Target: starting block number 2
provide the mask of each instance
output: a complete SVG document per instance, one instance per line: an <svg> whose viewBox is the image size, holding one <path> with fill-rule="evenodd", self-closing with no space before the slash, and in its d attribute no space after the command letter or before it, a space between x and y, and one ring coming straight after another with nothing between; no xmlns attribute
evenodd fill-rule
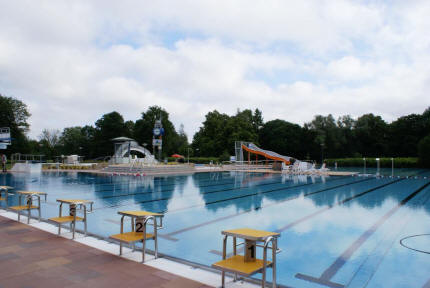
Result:
<svg viewBox="0 0 430 288"><path fill-rule="evenodd" d="M135 228L135 232L142 233L143 233L143 219L136 219Z"/></svg>

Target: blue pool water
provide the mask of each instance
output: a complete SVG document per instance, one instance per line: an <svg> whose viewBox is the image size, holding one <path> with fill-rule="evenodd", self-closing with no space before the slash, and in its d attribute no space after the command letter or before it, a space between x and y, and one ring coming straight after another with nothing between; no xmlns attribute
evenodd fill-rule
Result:
<svg viewBox="0 0 430 288"><path fill-rule="evenodd" d="M81 173L0 174L0 185L10 185L19 190L43 191L48 193L48 202L42 204L42 218L57 217L58 211L57 198L94 199L94 213L89 215L88 231L104 238L119 232L120 217L116 212L126 210L145 210L165 213L164 222L165 228L160 231L159 250L164 254L208 266L221 259L222 243L222 230L244 227L281 232L278 246L283 250L278 256L278 283L290 287L430 287L430 235L407 238L400 245L400 240L409 236L430 233L430 170L396 169L393 177L344 177L298 176L274 174L231 172L197 173L193 175L160 177L109 176ZM9 206L17 203L17 195L9 198ZM391 175L391 169L385 169L380 174ZM371 168L366 173L376 173Z"/></svg>

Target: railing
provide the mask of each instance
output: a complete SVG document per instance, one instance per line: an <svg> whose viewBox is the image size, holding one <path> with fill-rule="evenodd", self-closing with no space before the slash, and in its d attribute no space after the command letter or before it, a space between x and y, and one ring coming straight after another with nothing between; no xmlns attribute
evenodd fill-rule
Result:
<svg viewBox="0 0 430 288"><path fill-rule="evenodd" d="M36 163L44 163L45 161L44 159L45 155L26 154L16 153L11 155L11 163L29 163L27 162Z"/></svg>
<svg viewBox="0 0 430 288"><path fill-rule="evenodd" d="M227 167L233 170L262 170L273 169L273 163L277 162L276 161L270 160L259 160L257 161L237 161L233 162L229 161L223 161L222 164L223 167L227 168Z"/></svg>

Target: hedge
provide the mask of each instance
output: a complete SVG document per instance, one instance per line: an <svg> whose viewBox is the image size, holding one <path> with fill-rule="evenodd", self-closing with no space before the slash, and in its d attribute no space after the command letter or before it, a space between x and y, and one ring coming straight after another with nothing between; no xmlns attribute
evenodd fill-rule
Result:
<svg viewBox="0 0 430 288"><path fill-rule="evenodd" d="M218 157L190 157L189 160L190 163L201 164L208 164L212 161L213 164L220 162ZM168 162L172 162L176 161L176 158L172 157L168 157ZM188 162L188 158L183 158L184 161L179 163L186 163Z"/></svg>
<svg viewBox="0 0 430 288"><path fill-rule="evenodd" d="M339 167L362 167L364 162L362 158L340 158L338 159L324 159L325 163L329 166L334 166L336 161L338 166ZM415 168L420 166L418 158L414 157L407 157L403 158L394 158L394 168ZM391 168L392 164L391 158L380 158L380 167L386 167ZM366 167L376 167L376 158L366 158Z"/></svg>

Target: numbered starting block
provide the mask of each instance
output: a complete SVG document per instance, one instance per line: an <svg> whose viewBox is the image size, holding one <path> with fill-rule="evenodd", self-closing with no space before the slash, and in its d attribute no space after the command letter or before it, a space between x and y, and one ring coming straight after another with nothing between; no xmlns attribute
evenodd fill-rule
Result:
<svg viewBox="0 0 430 288"><path fill-rule="evenodd" d="M8 208L8 200L9 192L7 191L14 189L13 187L9 186L0 186L0 201L4 201L5 203L6 208Z"/></svg>
<svg viewBox="0 0 430 288"><path fill-rule="evenodd" d="M137 242L142 242L142 264L145 260L145 252L146 240L154 240L155 251L155 258L157 258L158 248L157 234L157 230L161 229L163 228L162 224L163 214L144 211L125 211L117 213L122 216L121 219L121 223L120 234L111 235L109 238L119 242L120 246L120 255L122 255L122 247L123 243L130 245L131 243L133 246L134 251L136 241ZM131 217L131 232L124 232L124 217ZM146 225L152 225L154 229L153 228L153 233L147 233Z"/></svg>
<svg viewBox="0 0 430 288"><path fill-rule="evenodd" d="M87 214L93 212L93 201L87 200L65 199L56 199L60 203L59 210L59 217L49 218L49 220L57 224L58 224L58 235L62 234L61 233L61 225L69 223L70 225L70 230L72 233L72 239L75 239L76 222L80 221L84 223L84 229L85 237L87 234ZM63 217L62 212L63 204L69 204L69 211L68 215L64 216ZM77 215L78 212L82 213L81 217ZM87 204L91 207L88 209Z"/></svg>
<svg viewBox="0 0 430 288"><path fill-rule="evenodd" d="M18 221L20 221L20 216L23 211L27 211L27 221L28 225L30 223L31 213L32 210L38 210L38 219L40 222L41 218L41 202L40 197L43 195L46 203L46 199L47 195L45 192L27 191L18 191L17 193L19 196L19 205L17 206L13 206L9 207L9 209L17 212L18 214ZM25 200L25 205L23 202L23 197ZM33 205L36 201L38 205Z"/></svg>
<svg viewBox="0 0 430 288"><path fill-rule="evenodd" d="M257 273L262 273L262 287L264 288L266 283L266 268L272 268L273 276L272 278L273 288L276 288L276 254L280 252L277 248L277 238L281 236L279 233L257 230L246 228L222 231L223 237L223 260L212 264L212 267L222 271L222 287L225 287L225 272L234 273L234 280L237 280L237 275L241 275L247 277ZM233 239L233 255L227 259L227 240L230 235ZM263 248L263 259L257 259L257 247ZM237 255L237 247L244 245L244 255ZM267 250L272 249L272 258L270 262L267 258ZM237 238L243 239L244 242L237 244Z"/></svg>

